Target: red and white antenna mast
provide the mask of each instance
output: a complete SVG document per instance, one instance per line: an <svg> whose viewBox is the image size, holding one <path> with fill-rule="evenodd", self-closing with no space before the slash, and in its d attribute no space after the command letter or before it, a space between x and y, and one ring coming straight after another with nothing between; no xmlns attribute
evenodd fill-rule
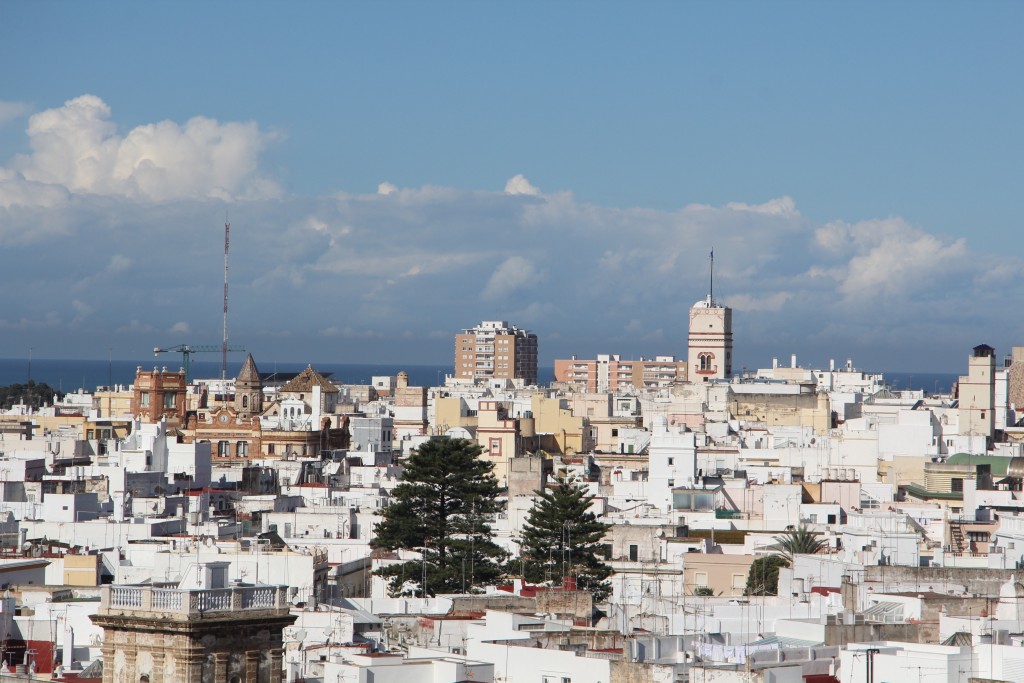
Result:
<svg viewBox="0 0 1024 683"><path fill-rule="evenodd" d="M222 382L226 382L228 343L228 281L229 259L229 246L230 224L226 216L225 225L224 248L224 283L223 306L223 328L221 376Z"/></svg>

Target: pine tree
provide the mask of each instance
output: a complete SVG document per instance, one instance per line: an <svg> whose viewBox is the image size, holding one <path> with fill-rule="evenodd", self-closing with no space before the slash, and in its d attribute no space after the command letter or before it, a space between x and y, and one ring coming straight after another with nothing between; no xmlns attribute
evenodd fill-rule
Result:
<svg viewBox="0 0 1024 683"><path fill-rule="evenodd" d="M491 584L502 576L501 563L507 553L493 542L493 533L486 520L503 508L498 485L492 473L493 464L479 458L482 448L466 439L434 439L423 444L405 461L401 484L394 489L392 502L381 512L382 520L377 524L371 546L387 550L414 549L421 551L422 559L386 566L377 571L377 575L387 578L390 592L397 596L408 582L415 583L418 595L472 591Z"/></svg>
<svg viewBox="0 0 1024 683"><path fill-rule="evenodd" d="M790 567L789 561L783 556L776 554L759 556L751 564L744 594L750 596L777 595L780 567Z"/></svg>
<svg viewBox="0 0 1024 683"><path fill-rule="evenodd" d="M601 542L610 525L598 521L596 515L590 509L593 498L582 485L559 478L550 490L536 492L537 500L528 514L520 543L520 565L526 580L532 582L561 583L566 574L575 578L578 589L592 591L595 602L601 602L611 593L607 579L612 572L611 567L600 560Z"/></svg>

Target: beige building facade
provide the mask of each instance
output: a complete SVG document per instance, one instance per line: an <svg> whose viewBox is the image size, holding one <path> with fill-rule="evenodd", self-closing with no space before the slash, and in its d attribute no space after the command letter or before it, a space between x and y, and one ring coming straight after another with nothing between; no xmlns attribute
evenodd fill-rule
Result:
<svg viewBox="0 0 1024 683"><path fill-rule="evenodd" d="M577 390L591 393L637 389L656 389L687 381L687 363L672 356L658 356L653 359L641 358L637 360L622 360L619 355L599 354L594 360L580 359L575 356L569 359L555 359L554 364L555 380L569 385Z"/></svg>
<svg viewBox="0 0 1024 683"><path fill-rule="evenodd" d="M483 321L480 325L466 329L455 337L455 377L463 380L520 379L527 385L535 385L537 381L538 343L537 335L509 324L505 321Z"/></svg>
<svg viewBox="0 0 1024 683"><path fill-rule="evenodd" d="M688 348L688 372L690 381L696 382L727 378L732 375L732 356L733 346L732 323L732 309L717 303L709 293L707 298L697 302L690 309Z"/></svg>

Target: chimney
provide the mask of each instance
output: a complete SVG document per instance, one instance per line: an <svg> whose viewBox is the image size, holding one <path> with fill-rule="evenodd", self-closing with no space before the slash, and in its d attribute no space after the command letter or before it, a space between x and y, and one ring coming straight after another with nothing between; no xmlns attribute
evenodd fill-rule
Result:
<svg viewBox="0 0 1024 683"><path fill-rule="evenodd" d="M791 355L791 366L789 366L793 369L797 368L797 357L795 353Z"/></svg>

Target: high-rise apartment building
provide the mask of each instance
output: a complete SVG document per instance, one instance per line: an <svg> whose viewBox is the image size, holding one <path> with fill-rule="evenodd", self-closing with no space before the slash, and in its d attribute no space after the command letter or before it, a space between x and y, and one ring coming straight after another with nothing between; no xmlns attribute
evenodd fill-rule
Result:
<svg viewBox="0 0 1024 683"><path fill-rule="evenodd" d="M538 342L537 335L510 325L505 321L483 321L480 325L463 330L455 339L455 378L467 380L488 379L522 379L526 385L537 384Z"/></svg>

